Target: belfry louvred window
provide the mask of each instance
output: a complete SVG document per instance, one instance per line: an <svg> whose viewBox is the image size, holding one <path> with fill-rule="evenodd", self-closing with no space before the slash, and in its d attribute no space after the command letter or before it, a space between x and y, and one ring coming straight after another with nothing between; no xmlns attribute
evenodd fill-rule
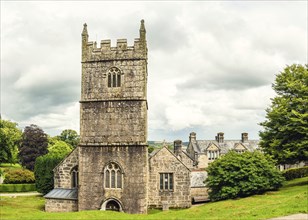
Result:
<svg viewBox="0 0 308 220"><path fill-rule="evenodd" d="M108 87L120 87L121 85L121 73L120 69L117 68L117 67L113 67L109 69L108 74Z"/></svg>
<svg viewBox="0 0 308 220"><path fill-rule="evenodd" d="M114 188L114 189L118 188L122 188L122 180L123 176L122 171L120 167L117 163L111 162L105 167L104 171L105 187L106 188Z"/></svg>

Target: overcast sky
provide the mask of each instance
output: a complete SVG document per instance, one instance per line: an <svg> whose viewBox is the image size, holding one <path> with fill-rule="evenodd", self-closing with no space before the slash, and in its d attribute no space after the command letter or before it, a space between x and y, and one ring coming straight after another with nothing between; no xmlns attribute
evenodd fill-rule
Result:
<svg viewBox="0 0 308 220"><path fill-rule="evenodd" d="M133 45L134 38L139 38L140 19L144 19L147 32L148 54L148 120L149 140L163 140L172 141L176 139L187 141L190 132L195 131L198 139L214 139L216 133L221 131L225 133L225 139L239 139L242 132L249 132L249 139L258 139L258 133L262 128L257 124L265 120L265 110L270 104L270 100L275 94L270 86L278 73L288 65L295 63L307 64L307 1L240 1L148 2L114 2L82 1L60 2L24 1L18 2L1 1L1 118L17 122L21 128L31 124L36 124L43 128L45 132L53 136L65 129L73 129L79 131L79 105L81 85L81 34L84 22L88 23L89 40L99 42L103 39L111 39L112 45L116 45L116 39L127 38L129 44Z"/></svg>

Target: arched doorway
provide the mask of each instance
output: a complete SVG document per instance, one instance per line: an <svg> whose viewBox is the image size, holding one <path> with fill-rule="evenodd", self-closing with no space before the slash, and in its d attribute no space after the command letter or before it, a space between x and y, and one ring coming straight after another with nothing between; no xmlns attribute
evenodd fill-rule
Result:
<svg viewBox="0 0 308 220"><path fill-rule="evenodd" d="M120 211L120 207L118 203L116 201L113 200L109 201L106 205L106 210L115 211Z"/></svg>
<svg viewBox="0 0 308 220"><path fill-rule="evenodd" d="M122 211L122 206L120 202L116 199L110 198L103 202L103 204L101 206L101 210L116 211L122 212L123 210Z"/></svg>

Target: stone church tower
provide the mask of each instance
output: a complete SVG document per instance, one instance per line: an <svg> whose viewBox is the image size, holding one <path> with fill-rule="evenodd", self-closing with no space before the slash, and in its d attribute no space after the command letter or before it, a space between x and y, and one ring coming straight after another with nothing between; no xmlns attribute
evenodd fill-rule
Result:
<svg viewBox="0 0 308 220"><path fill-rule="evenodd" d="M78 170L79 171L78 210L109 209L122 211L130 213L147 213L148 160L147 141L147 55L146 32L143 19L140 28L140 38L135 39L134 46L127 46L127 39L118 39L116 47L111 47L110 40L102 40L99 49L96 42L88 42L87 24L84 24L82 35L82 75L80 121L80 138Z"/></svg>

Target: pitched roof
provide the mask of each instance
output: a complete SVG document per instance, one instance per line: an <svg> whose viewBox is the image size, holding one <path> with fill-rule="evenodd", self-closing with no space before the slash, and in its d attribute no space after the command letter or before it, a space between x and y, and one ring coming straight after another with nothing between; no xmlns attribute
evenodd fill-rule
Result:
<svg viewBox="0 0 308 220"><path fill-rule="evenodd" d="M203 182L206 180L207 176L207 172L205 171L195 171L191 172L191 186L192 188L199 187L204 187L207 185Z"/></svg>
<svg viewBox="0 0 308 220"><path fill-rule="evenodd" d="M150 155L148 159L151 160L156 154L157 156L157 153L164 149L166 149L170 154L174 156L177 161L179 162L186 168L190 171L190 168L187 167L176 155L165 146L163 148L156 150L158 151L153 151Z"/></svg>
<svg viewBox="0 0 308 220"><path fill-rule="evenodd" d="M217 142L219 141L213 140L198 140L194 143L191 144L196 145L197 145L196 149L194 146L194 150L199 153L205 152L208 146L209 146L212 144L214 144L220 148L222 154L224 154L233 149L239 144L240 144L246 147L248 151L252 151L251 152L258 149L259 140L248 140L247 142L243 142L240 140L224 140L224 142L222 143Z"/></svg>
<svg viewBox="0 0 308 220"><path fill-rule="evenodd" d="M77 200L78 198L78 190L76 189L69 189L59 188L55 188L45 195L44 198L51 199L56 199L73 200Z"/></svg>

